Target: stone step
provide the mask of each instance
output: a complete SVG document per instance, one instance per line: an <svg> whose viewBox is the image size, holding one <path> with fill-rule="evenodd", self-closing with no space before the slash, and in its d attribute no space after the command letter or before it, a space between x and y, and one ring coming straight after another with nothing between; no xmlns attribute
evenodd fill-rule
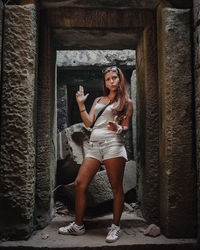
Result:
<svg viewBox="0 0 200 250"><path fill-rule="evenodd" d="M134 249L139 250L195 250L199 249L197 245L196 239L169 239L162 235L154 238L146 236L138 229L144 228L146 224L143 218L139 217L133 213L123 212L121 223L122 233L120 239L113 243L106 243L105 238L107 234L107 228L112 222L112 214L105 215L100 217L91 218L87 217L85 218L86 234L79 236L71 236L61 235L57 233L59 227L63 226L74 220L74 217L69 215L65 216L56 215L51 224L42 230L36 231L28 240L14 241L9 241L0 243L0 250L13 250L17 249L24 250L31 250L29 249L37 250L41 249L42 250L84 250L88 249L90 250L101 249L105 250L109 249L124 250Z"/></svg>

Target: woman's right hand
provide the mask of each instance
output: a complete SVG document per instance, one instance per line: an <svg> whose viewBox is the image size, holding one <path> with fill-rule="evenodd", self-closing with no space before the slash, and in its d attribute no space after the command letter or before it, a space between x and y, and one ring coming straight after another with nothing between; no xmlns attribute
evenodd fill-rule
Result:
<svg viewBox="0 0 200 250"><path fill-rule="evenodd" d="M79 89L79 91L77 91L76 95L76 99L79 106L80 104L80 106L83 105L87 98L89 94L88 92L85 96L84 94L84 90L82 86L80 84Z"/></svg>

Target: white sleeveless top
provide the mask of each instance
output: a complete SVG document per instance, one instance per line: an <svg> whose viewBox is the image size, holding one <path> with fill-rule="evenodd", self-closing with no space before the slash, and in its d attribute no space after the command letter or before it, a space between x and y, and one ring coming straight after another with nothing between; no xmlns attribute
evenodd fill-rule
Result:
<svg viewBox="0 0 200 250"><path fill-rule="evenodd" d="M112 121L114 120L114 116L112 112L112 108L113 104L112 104L108 106L97 120L92 130L91 136L90 137L90 141L100 141L108 139L116 139L121 141L121 137L118 135L117 135L115 131L112 131L107 128L108 122L108 121ZM95 118L99 112L107 105L100 103L97 102L94 109L95 114Z"/></svg>

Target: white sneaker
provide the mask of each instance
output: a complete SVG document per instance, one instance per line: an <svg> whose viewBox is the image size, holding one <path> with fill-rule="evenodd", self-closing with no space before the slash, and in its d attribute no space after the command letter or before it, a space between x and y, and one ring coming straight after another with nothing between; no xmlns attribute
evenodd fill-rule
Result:
<svg viewBox="0 0 200 250"><path fill-rule="evenodd" d="M81 235L85 233L85 229L84 225L80 226L76 225L75 222L70 223L68 226L67 226L59 228L58 233L65 235Z"/></svg>
<svg viewBox="0 0 200 250"><path fill-rule="evenodd" d="M115 225L116 224L112 224L110 228L110 232L109 230L108 234L106 238L106 242L111 243L116 241L116 239L117 241L119 237L121 232L120 227Z"/></svg>

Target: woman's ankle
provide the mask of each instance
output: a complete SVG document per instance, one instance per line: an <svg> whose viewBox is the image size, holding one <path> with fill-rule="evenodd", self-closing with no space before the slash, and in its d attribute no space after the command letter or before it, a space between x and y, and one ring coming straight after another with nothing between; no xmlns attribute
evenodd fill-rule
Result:
<svg viewBox="0 0 200 250"><path fill-rule="evenodd" d="M84 225L83 221L76 221L75 219L75 224L78 226L83 226Z"/></svg>

